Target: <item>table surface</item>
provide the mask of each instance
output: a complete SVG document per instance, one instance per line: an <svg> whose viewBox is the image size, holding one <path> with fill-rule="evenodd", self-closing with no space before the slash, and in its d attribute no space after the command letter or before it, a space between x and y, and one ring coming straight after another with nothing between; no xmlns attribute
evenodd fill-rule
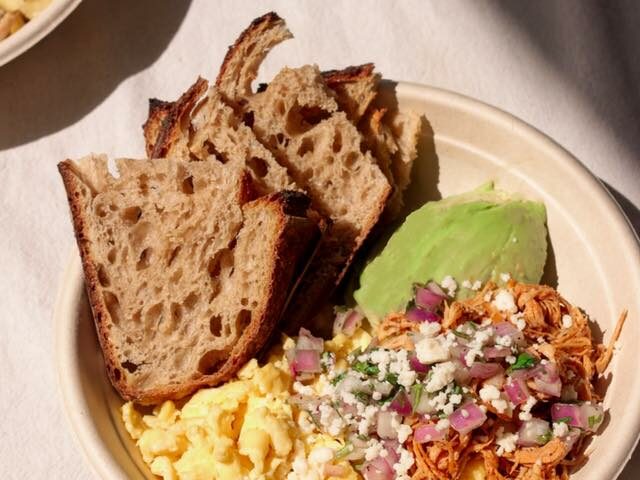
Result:
<svg viewBox="0 0 640 480"><path fill-rule="evenodd" d="M2 318L0 325L0 396L4 413L0 426L0 470L6 478L47 478L86 479L94 476L74 442L63 412L54 368L52 310L60 276L75 247L62 185L56 170L56 162L98 151L115 156L143 156L141 125L146 117L148 96L172 100L192 82L197 74L213 79L227 47L250 20L271 9L285 18L296 38L276 48L266 61L258 80L269 80L281 67L315 63L326 69L373 61L386 78L423 83L469 95L514 114L555 139L591 169L623 207L637 230L640 226L640 54L640 13L632 0L603 2L582 0L524 2L483 0L289 2L210 1L86 0L59 28L25 54L0 69L0 249ZM621 478L630 480L640 474L640 456L637 452Z"/></svg>

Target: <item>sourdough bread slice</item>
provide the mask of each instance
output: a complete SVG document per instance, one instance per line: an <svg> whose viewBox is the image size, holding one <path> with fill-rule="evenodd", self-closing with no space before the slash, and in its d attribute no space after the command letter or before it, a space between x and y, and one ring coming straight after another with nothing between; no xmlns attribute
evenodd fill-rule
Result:
<svg viewBox="0 0 640 480"><path fill-rule="evenodd" d="M362 137L345 112L339 111L336 94L329 89L317 66L305 66L298 68L284 68L260 93L254 93L250 88L261 62L272 47L291 36L283 20L273 12L253 21L228 51L216 82L218 89L236 110L253 118L252 129L258 139L270 149L279 163L285 166L297 184L309 194L315 208L333 222L309 267L285 315L285 321L294 331L300 324L306 324L330 295L346 272L354 255L378 220L385 206L391 187L369 152L363 153ZM242 62L248 67L240 69L236 67ZM355 108L352 115L359 114Z"/></svg>
<svg viewBox="0 0 640 480"><path fill-rule="evenodd" d="M336 99L341 110L346 112L350 120L356 124L363 135L366 146L377 160L379 166L392 186L393 190L384 213L384 220L388 222L396 219L403 206L403 194L410 182L412 167L417 155L417 146L422 126L422 118L411 110L399 111L393 85L389 81L381 85L380 77L374 70L374 65L370 63L339 70L324 71L323 76L326 83L336 94Z"/></svg>
<svg viewBox="0 0 640 480"><path fill-rule="evenodd" d="M285 192L250 201L252 193L248 173L232 165L222 165L216 162L184 162L166 159L148 160L117 160L118 178L109 175L105 156L92 156L78 162L66 161L58 165L67 193L84 270L89 299L110 380L123 398L145 404L180 398L203 386L215 385L232 377L245 362L259 352L275 327L280 316L297 269L305 262L318 236L317 226L305 217L309 199L299 192Z"/></svg>
<svg viewBox="0 0 640 480"><path fill-rule="evenodd" d="M210 160L246 169L251 175L255 189L260 196L284 190L301 190L288 173L287 169L278 163L270 151L259 142L250 128L238 116L231 107L224 103L219 93L215 87L210 88L205 96L206 81L200 78L175 102L150 101L149 117L143 128L147 153L152 158L172 157L185 161L194 160Z"/></svg>

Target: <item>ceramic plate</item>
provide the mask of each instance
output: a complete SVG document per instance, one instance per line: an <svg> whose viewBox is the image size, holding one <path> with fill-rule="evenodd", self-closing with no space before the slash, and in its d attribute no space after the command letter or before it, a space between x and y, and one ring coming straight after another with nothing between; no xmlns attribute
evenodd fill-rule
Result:
<svg viewBox="0 0 640 480"><path fill-rule="evenodd" d="M54 0L50 5L32 20L28 22L14 34L1 41L0 42L0 66L1 66L18 56L34 45L54 29L60 23L77 7L81 0Z"/></svg>
<svg viewBox="0 0 640 480"><path fill-rule="evenodd" d="M538 131L510 115L466 97L429 87L401 83L396 86L400 108L410 108L425 115L428 124L420 146L421 152L414 171L414 178L407 195L409 206L415 207L429 200L470 190L491 179L500 188L543 201L547 207L551 252L545 280L555 284L568 300L585 308L597 322L606 341L622 309L629 308L629 316L611 369L612 376L605 403L611 414L606 429L588 446L598 457L589 462L571 478L580 479L613 479L619 474L634 448L640 429L640 378L635 372L640 341L640 324L636 320L640 314L640 250L637 239L622 212L597 179L571 155ZM107 381L84 290L80 263L75 249L63 279L55 311L57 366L66 411L81 447L98 474L104 478L151 478L119 418L120 400Z"/></svg>

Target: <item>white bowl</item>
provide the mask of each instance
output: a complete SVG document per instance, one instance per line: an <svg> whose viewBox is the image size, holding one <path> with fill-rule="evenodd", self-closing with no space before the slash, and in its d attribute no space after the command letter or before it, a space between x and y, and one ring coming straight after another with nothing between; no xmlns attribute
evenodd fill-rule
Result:
<svg viewBox="0 0 640 480"><path fill-rule="evenodd" d="M53 0L50 5L32 20L28 22L14 34L0 41L0 66L10 61L34 45L54 29L59 24L77 7L81 0Z"/></svg>
<svg viewBox="0 0 640 480"><path fill-rule="evenodd" d="M573 475L575 479L613 479L619 475L634 449L640 430L640 377L635 373L640 342L640 249L633 231L618 206L595 177L570 154L544 135L510 115L471 99L453 93L418 85L400 83L396 88L401 108L409 107L426 115L434 134L425 136L408 197L409 204L418 205L440 193L445 196L468 190L493 179L500 188L542 200L547 206L549 230L555 267L546 272L548 280L557 276L559 289L568 300L586 309L598 323L606 340L622 309L629 308L629 314L611 370L612 378L605 400L610 416L605 430L593 440L588 449L598 455ZM104 478L151 478L121 423L118 409L122 402L107 381L84 293L80 264L76 251L63 280L55 312L57 367L66 410L80 445L98 474Z"/></svg>

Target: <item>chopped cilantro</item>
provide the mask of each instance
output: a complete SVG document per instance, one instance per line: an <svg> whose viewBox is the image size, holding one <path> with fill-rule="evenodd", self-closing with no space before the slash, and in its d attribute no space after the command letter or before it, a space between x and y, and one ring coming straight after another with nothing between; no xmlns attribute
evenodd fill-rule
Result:
<svg viewBox="0 0 640 480"><path fill-rule="evenodd" d="M474 322L472 321L468 321L464 324L470 327L471 329L476 330L478 329L478 325Z"/></svg>
<svg viewBox="0 0 640 480"><path fill-rule="evenodd" d="M386 375L385 380L387 382L394 386L398 386L398 375L394 373L390 373Z"/></svg>
<svg viewBox="0 0 640 480"><path fill-rule="evenodd" d="M596 415L592 416L589 416L588 419L589 428L593 428L600 423L602 419L602 415Z"/></svg>
<svg viewBox="0 0 640 480"><path fill-rule="evenodd" d="M554 423L564 423L568 424L574 419L570 416L566 416L554 420Z"/></svg>
<svg viewBox="0 0 640 480"><path fill-rule="evenodd" d="M545 444L549 442L552 438L552 436L553 436L551 431L547 431L546 433L537 437L537 442L541 444Z"/></svg>
<svg viewBox="0 0 640 480"><path fill-rule="evenodd" d="M471 335L461 332L457 330L451 330L452 333L456 336L460 338L462 338L466 340L470 340L472 339Z"/></svg>
<svg viewBox="0 0 640 480"><path fill-rule="evenodd" d="M346 375L346 372L341 372L332 379L330 383L334 386L335 386L340 382L343 380Z"/></svg>
<svg viewBox="0 0 640 480"><path fill-rule="evenodd" d="M414 414L416 412L416 408L419 404L421 399L424 387L424 385L420 383L415 383L411 388L411 393L413 406L412 410Z"/></svg>
<svg viewBox="0 0 640 480"><path fill-rule="evenodd" d="M363 402L363 403L368 401L370 397L371 396L367 393L362 391L356 391L358 392L354 392L354 396L360 401Z"/></svg>
<svg viewBox="0 0 640 480"><path fill-rule="evenodd" d="M373 376L379 374L379 367L374 364L370 362L362 362L358 361L353 365L353 369L358 372L369 376Z"/></svg>
<svg viewBox="0 0 640 480"><path fill-rule="evenodd" d="M462 388L460 385L456 384L455 383L452 389L451 394L460 394L460 396L463 392Z"/></svg>
<svg viewBox="0 0 640 480"><path fill-rule="evenodd" d="M533 367L536 363L536 358L527 353L523 352L518 355L516 362L507 369L508 374L509 373L516 370L527 369Z"/></svg>
<svg viewBox="0 0 640 480"><path fill-rule="evenodd" d="M337 460L344 458L352 452L353 448L352 444L348 441L343 447L335 452L334 458Z"/></svg>

